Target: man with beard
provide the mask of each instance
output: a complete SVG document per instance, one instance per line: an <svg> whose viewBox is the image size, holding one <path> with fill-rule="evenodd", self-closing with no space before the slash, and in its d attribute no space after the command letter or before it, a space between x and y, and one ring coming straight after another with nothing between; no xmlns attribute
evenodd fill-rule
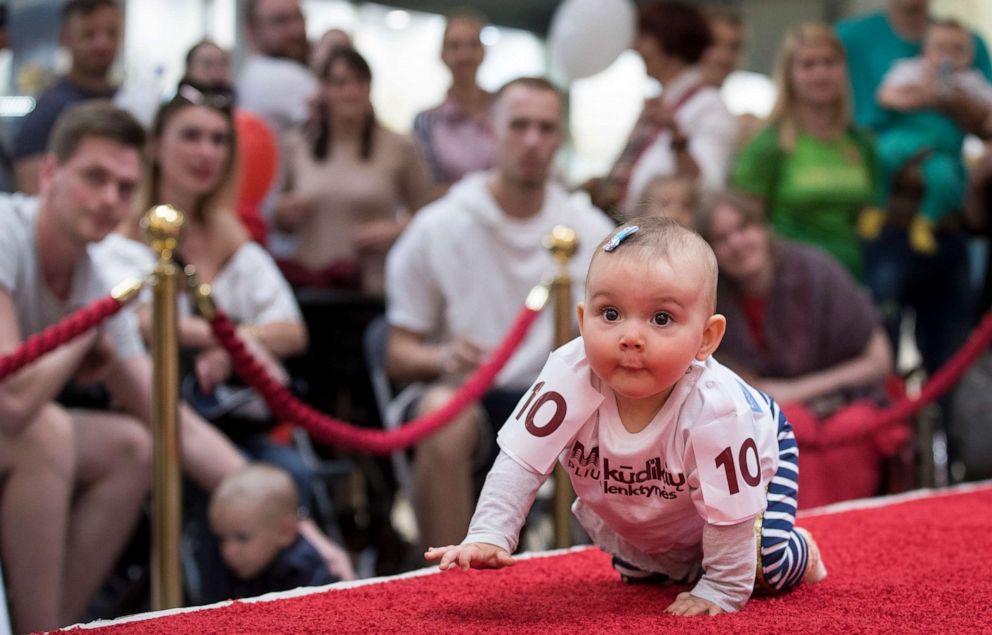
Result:
<svg viewBox="0 0 992 635"><path fill-rule="evenodd" d="M244 62L237 83L238 106L262 117L274 132L280 157L286 157L285 135L291 128L303 124L309 117L319 85L307 65L309 51L304 18L299 0L247 0L246 7L247 34L254 51ZM262 212L270 223L274 214L275 195L284 189L286 178L284 161L280 160L277 176L261 205ZM294 252L296 240L291 235L274 230L269 235L268 248L277 256L285 256Z"/></svg>
<svg viewBox="0 0 992 635"><path fill-rule="evenodd" d="M269 123L280 142L289 128L305 121L309 115L310 101L316 93L318 86L307 66L309 50L303 13L298 0L249 0L246 4L247 36L255 52L245 60L237 82L238 101L240 106L261 116Z"/></svg>
<svg viewBox="0 0 992 635"><path fill-rule="evenodd" d="M493 131L496 147L495 169L466 176L439 199L419 211L389 253L386 265L386 315L390 328L387 350L387 370L396 382L426 381L429 385L413 414L429 413L447 402L469 374L477 368L506 334L532 286L557 269L554 260L541 241L558 223L572 227L578 236L578 251L569 263L574 297L579 297L595 245L614 228L606 216L590 206L573 203L564 189L550 179L553 161L564 137L562 97L551 83L539 78L519 78L508 83L493 98ZM461 540L469 523L475 495L472 470L487 470L495 457L495 434L539 372L554 343L552 311L543 312L480 403L463 411L452 423L417 446L413 472L414 501L423 545L453 544Z"/></svg>

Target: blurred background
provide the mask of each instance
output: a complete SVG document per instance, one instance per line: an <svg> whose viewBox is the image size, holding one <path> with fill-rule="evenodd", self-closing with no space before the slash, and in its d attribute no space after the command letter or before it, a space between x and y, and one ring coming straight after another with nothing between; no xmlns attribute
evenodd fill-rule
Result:
<svg viewBox="0 0 992 635"><path fill-rule="evenodd" d="M416 113L441 101L448 86L448 73L438 58L445 13L457 7L470 7L483 13L493 24L482 34L488 52L480 74L480 86L491 91L510 79L524 74L548 75L570 91L570 143L562 157L562 173L572 184L607 170L618 153L638 113L642 99L658 90L645 75L639 57L628 49L605 71L567 86L547 43L548 29L559 0L529 0L520 3L501 0L401 0L377 3L342 0L303 0L309 38L315 40L332 26L352 34L356 46L370 62L374 77L372 99L381 121L397 131L408 132ZM244 55L243 0L122 0L126 21L123 50L115 70L117 82L137 94L164 93L180 79L185 51L206 36L233 52L235 63ZM766 115L775 94L769 78L781 32L787 25L806 20L833 22L848 15L881 8L886 0L696 0L698 5L725 5L741 12L749 29L742 68L723 86L731 112ZM7 0L9 48L0 52L0 129L7 138L16 132L18 119L33 108L33 97L69 64L58 45L58 23L62 0ZM959 18L992 41L992 3L988 0L935 0L930 4L935 15Z"/></svg>

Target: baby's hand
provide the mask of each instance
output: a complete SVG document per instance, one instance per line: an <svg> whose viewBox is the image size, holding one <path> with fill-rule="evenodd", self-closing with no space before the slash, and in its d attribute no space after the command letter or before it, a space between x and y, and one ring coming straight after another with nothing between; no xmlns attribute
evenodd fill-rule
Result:
<svg viewBox="0 0 992 635"><path fill-rule="evenodd" d="M716 615L724 613L724 610L715 604L707 600L692 595L688 592L683 592L679 594L674 602L666 608L666 612L675 615L684 616L707 615Z"/></svg>
<svg viewBox="0 0 992 635"><path fill-rule="evenodd" d="M515 564L513 558L503 549L494 545L483 543L469 543L460 545L451 545L443 547L430 547L425 554L425 560L440 560L439 569L448 570L459 568L463 571L473 568L478 569L497 569Z"/></svg>

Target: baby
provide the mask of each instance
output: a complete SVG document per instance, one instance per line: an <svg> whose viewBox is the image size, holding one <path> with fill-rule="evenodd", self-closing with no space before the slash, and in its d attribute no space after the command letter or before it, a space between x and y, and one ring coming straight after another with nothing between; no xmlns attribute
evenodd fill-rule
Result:
<svg viewBox="0 0 992 635"><path fill-rule="evenodd" d="M909 228L909 243L919 252L928 254L936 251L934 227L948 214L961 208L967 182L966 172L961 157L965 133L955 122L940 112L940 103L959 94L991 107L983 125L985 131L992 135L992 86L981 73L974 69L974 44L972 34L955 20L934 21L928 28L924 38L922 56L897 61L884 77L877 95L878 103L894 112L892 122L877 136L876 145L884 186L888 189L895 173L913 157L929 151L921 166L925 185L919 216L913 219ZM871 218L872 222L862 220L862 233L870 239L880 231L880 219Z"/></svg>
<svg viewBox="0 0 992 635"><path fill-rule="evenodd" d="M684 226L692 227L697 203L697 193L695 185L691 179L670 175L659 175L652 178L645 187L637 208L637 215L670 218Z"/></svg>
<svg viewBox="0 0 992 635"><path fill-rule="evenodd" d="M715 310L717 266L713 251L699 235L669 219L639 218L622 226L602 243L589 265L584 302L577 306L581 337L553 352L543 372L498 434L501 453L488 476L467 536L462 544L430 549L424 555L444 569L496 568L512 564L519 532L537 491L558 461L567 470L577 497L572 511L596 544L613 556L613 565L624 581L692 585L691 591L680 593L666 610L675 615L715 614L741 609L756 588L777 592L826 576L817 546L807 532L794 527L798 478L796 442L789 424L772 398L751 387L711 357L724 335L726 322Z"/></svg>
<svg viewBox="0 0 992 635"><path fill-rule="evenodd" d="M880 89L879 98L882 105L895 110L915 110L932 106L933 95L942 91L961 90L974 99L992 104L992 85L974 66L974 47L973 36L963 25L953 20L940 20L929 24L924 38L922 56L897 61L884 77Z"/></svg>
<svg viewBox="0 0 992 635"><path fill-rule="evenodd" d="M273 591L287 590L302 586L319 586L337 581L328 570L325 562L314 548L298 531L298 499L297 488L288 473L273 465L255 462L226 477L212 494L209 509L209 519L212 530L217 537L222 558L231 573L224 595L230 598L252 597Z"/></svg>

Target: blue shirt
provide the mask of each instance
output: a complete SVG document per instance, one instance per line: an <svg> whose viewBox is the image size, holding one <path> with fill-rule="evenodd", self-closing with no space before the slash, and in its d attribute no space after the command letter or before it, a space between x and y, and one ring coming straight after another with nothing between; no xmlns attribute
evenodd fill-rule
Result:
<svg viewBox="0 0 992 635"><path fill-rule="evenodd" d="M41 93L37 99L35 107L22 121L14 140L13 157L15 161L46 153L49 136L59 115L70 106L89 99L112 99L117 89L94 92L86 90L73 83L66 77L61 77L57 82Z"/></svg>
<svg viewBox="0 0 992 635"><path fill-rule="evenodd" d="M885 127L892 113L878 105L875 95L885 74L896 60L921 55L922 42L906 40L894 30L884 11L840 21L835 28L846 52L854 101L854 120L857 125L875 130ZM974 35L975 67L992 80L992 64L986 44L978 35Z"/></svg>
<svg viewBox="0 0 992 635"><path fill-rule="evenodd" d="M323 586L338 581L329 571L323 559L312 545L301 535L294 543L281 551L267 569L251 580L239 580L231 576L229 597L234 599L258 596L269 592L290 590L299 587Z"/></svg>

